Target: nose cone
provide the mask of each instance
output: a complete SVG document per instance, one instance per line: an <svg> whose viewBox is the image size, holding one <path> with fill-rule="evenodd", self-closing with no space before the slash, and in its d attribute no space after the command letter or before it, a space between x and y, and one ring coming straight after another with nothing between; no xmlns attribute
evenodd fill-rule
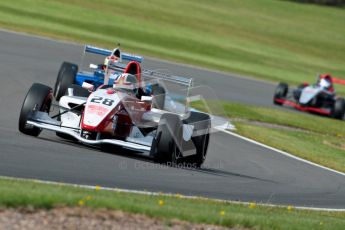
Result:
<svg viewBox="0 0 345 230"><path fill-rule="evenodd" d="M84 112L82 122L82 128L89 131L102 131L102 127L104 127L103 123L107 121L109 116L110 116L116 107L120 102L120 98L114 91L110 94L108 94L108 90L99 90L90 95L87 101Z"/></svg>

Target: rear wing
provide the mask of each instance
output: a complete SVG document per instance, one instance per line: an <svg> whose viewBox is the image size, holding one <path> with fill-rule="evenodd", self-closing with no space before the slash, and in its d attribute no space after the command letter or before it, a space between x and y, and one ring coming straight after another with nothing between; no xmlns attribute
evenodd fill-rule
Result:
<svg viewBox="0 0 345 230"><path fill-rule="evenodd" d="M185 77L172 75L164 73L158 72L151 70L144 69L143 71L142 69L142 76L152 78L159 79L175 83L189 87L191 87L193 84L193 78L189 78Z"/></svg>
<svg viewBox="0 0 345 230"><path fill-rule="evenodd" d="M338 84L345 85L345 80L343 79L337 78L333 78L333 83Z"/></svg>
<svg viewBox="0 0 345 230"><path fill-rule="evenodd" d="M172 75L155 71L146 69L143 69L141 73L141 76L144 78L148 78L162 80L171 82L186 86L189 88L190 87L193 85L193 78L189 78L180 76ZM107 68L115 71L123 72L125 70L126 66L125 64L116 62L110 63L109 61L109 66L108 64Z"/></svg>
<svg viewBox="0 0 345 230"><path fill-rule="evenodd" d="M87 53L91 53L104 56L109 56L113 53L111 52L113 51L105 49L88 45L86 45L84 49L84 54ZM123 60L130 61L136 61L140 63L143 61L143 57L141 56L125 53L121 52L121 57Z"/></svg>

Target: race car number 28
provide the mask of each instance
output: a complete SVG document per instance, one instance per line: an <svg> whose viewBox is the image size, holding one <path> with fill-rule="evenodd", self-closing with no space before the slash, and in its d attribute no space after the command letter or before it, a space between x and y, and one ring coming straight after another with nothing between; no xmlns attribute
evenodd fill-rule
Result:
<svg viewBox="0 0 345 230"><path fill-rule="evenodd" d="M110 99L97 96L94 96L91 100L90 102L97 103L101 103L107 106L111 106L113 104L114 100Z"/></svg>

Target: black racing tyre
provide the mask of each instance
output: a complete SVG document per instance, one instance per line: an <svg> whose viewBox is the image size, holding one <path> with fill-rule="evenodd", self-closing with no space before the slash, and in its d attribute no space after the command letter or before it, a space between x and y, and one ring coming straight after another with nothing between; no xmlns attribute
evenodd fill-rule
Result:
<svg viewBox="0 0 345 230"><path fill-rule="evenodd" d="M157 129L156 136L153 141L150 155L153 157L154 161L161 163L177 163L180 155L179 146L181 142L182 132L182 122L178 115L172 114L163 114L161 118Z"/></svg>
<svg viewBox="0 0 345 230"><path fill-rule="evenodd" d="M331 116L334 118L342 120L343 118L344 120L345 110L345 102L344 98L337 98L334 104L333 108L331 112Z"/></svg>
<svg viewBox="0 0 345 230"><path fill-rule="evenodd" d="M76 75L78 71L78 66L75 64L67 62L63 62L58 73L58 74L54 88L54 96L57 101L64 95L68 87L69 86L74 83L74 80Z"/></svg>
<svg viewBox="0 0 345 230"><path fill-rule="evenodd" d="M282 103L275 100L278 99L283 99L287 96L288 90L288 85L285 83L279 83L275 90L273 99L273 103L277 105L282 105Z"/></svg>
<svg viewBox="0 0 345 230"><path fill-rule="evenodd" d="M193 167L201 167L201 166L204 162L206 158L209 141L210 136L211 120L209 115L204 113L192 111L187 119L183 120L183 123L186 124L193 125L194 127L194 134L191 139L192 142L196 149L196 154L194 155L189 156L184 159L184 162L188 163L187 166L189 165Z"/></svg>
<svg viewBox="0 0 345 230"><path fill-rule="evenodd" d="M161 109L163 109L164 108L165 100L166 91L165 90L162 86L158 84L154 84L153 86L152 84L152 91L153 99L152 103L154 108Z"/></svg>
<svg viewBox="0 0 345 230"><path fill-rule="evenodd" d="M19 118L19 131L25 134L33 136L38 136L42 130L36 127L31 127L26 125L28 118L29 114L35 109L39 111L45 112L49 113L50 108L53 97L51 88L47 86L42 84L34 83L29 90L23 102Z"/></svg>
<svg viewBox="0 0 345 230"><path fill-rule="evenodd" d="M66 90L64 95L68 95L68 88L72 88L73 90L73 96L82 97L89 97L90 93L88 90L79 85L73 84L72 84L68 86Z"/></svg>

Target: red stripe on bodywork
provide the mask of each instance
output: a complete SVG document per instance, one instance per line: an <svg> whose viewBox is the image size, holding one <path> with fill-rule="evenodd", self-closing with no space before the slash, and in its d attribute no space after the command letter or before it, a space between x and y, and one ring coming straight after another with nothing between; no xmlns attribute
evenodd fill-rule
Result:
<svg viewBox="0 0 345 230"><path fill-rule="evenodd" d="M333 77L333 82L337 84L340 84L345 85L345 80L344 79L334 78Z"/></svg>
<svg viewBox="0 0 345 230"><path fill-rule="evenodd" d="M310 112L316 113L324 115L331 115L331 112L328 110L320 108L310 107L304 107L292 101L284 99L274 99L276 102L281 103L285 105L293 107L301 111Z"/></svg>

